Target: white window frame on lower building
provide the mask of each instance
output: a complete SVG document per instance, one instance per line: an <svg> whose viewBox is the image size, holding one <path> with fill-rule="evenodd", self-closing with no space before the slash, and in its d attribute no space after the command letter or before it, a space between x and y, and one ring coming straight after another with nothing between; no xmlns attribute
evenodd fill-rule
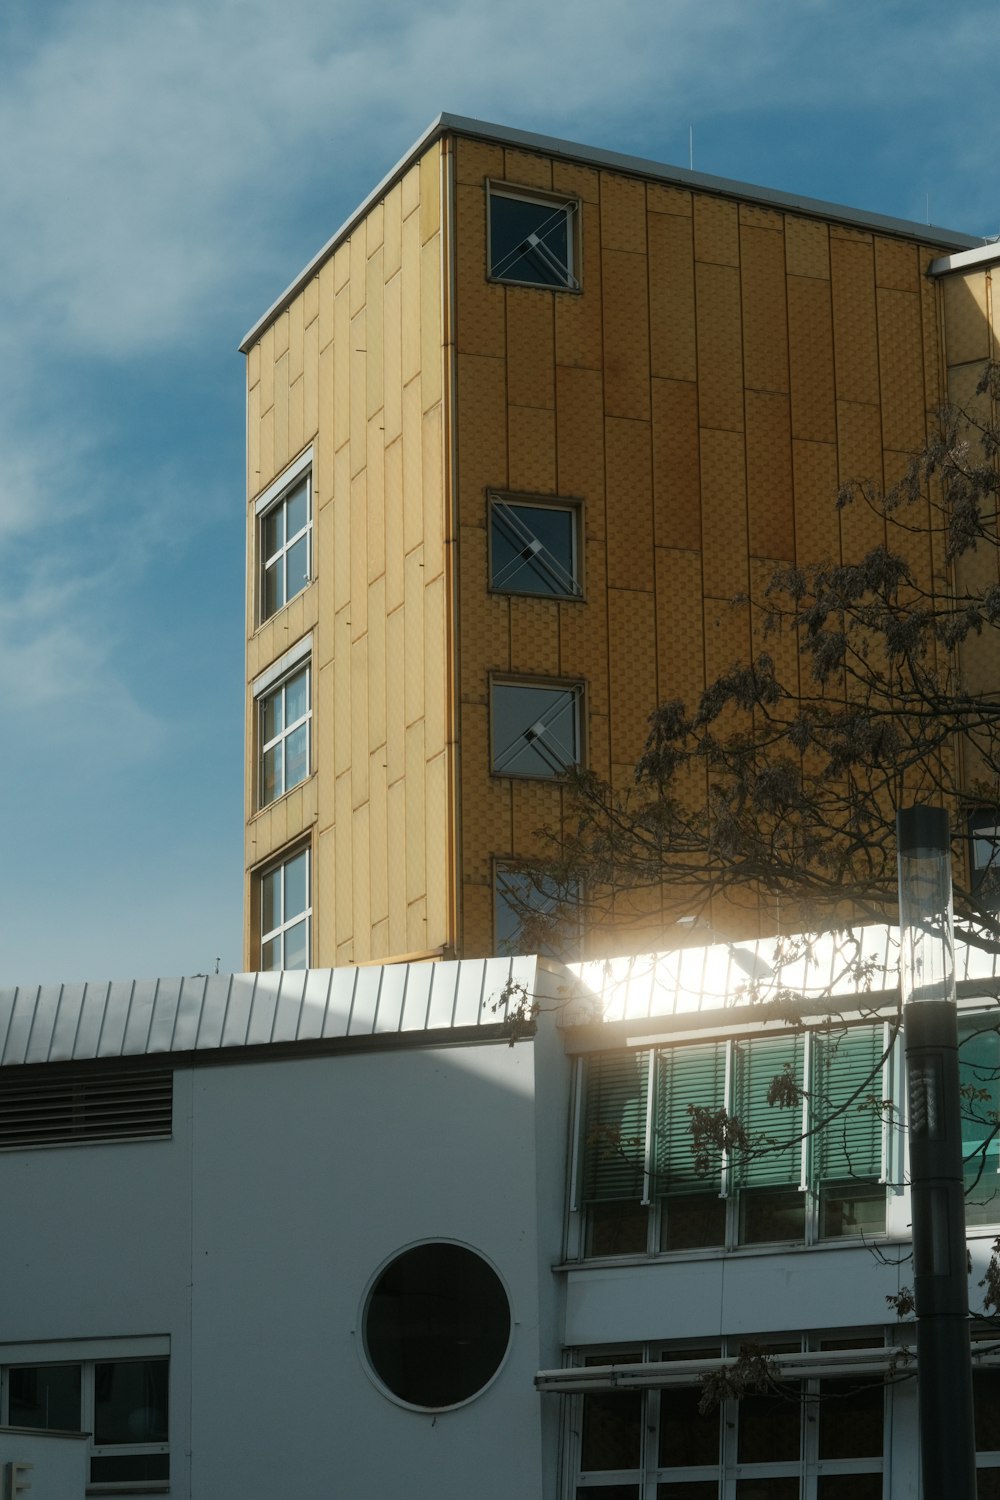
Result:
<svg viewBox="0 0 1000 1500"><path fill-rule="evenodd" d="M21 1425L42 1432L49 1430L78 1430L91 1434L87 1493L137 1493L166 1490L170 1483L169 1434L169 1336L155 1336L0 1344L0 1426ZM146 1406L129 1415L130 1438L109 1440L107 1429L102 1434L102 1423L109 1419L101 1410L100 1387L107 1369L141 1365L154 1367L158 1380L166 1379L167 1391L163 1434L152 1440L130 1440L132 1431L141 1435L143 1423L149 1428L155 1410ZM54 1425L54 1419L28 1420L23 1410L12 1409L12 1387L16 1387L17 1373L34 1372L44 1386L45 1370L69 1370L78 1369L79 1429ZM110 1420L121 1423L121 1412L112 1414ZM118 1470L117 1478L108 1470L108 1463Z"/></svg>
<svg viewBox="0 0 1000 1500"><path fill-rule="evenodd" d="M277 613L304 589L313 578L312 534L313 518L312 472L313 452L311 447L301 455L255 501L255 540L258 558L256 622L263 624Z"/></svg>
<svg viewBox="0 0 1000 1500"><path fill-rule="evenodd" d="M301 969L310 967L311 957L312 904L312 870L311 851L307 845L289 852L279 861L262 870L258 878L258 898L260 905L260 966L262 972L280 971L289 968ZM289 910L289 882L293 866L298 866L301 860L304 865L304 906L295 905ZM304 951L305 961L288 964L288 943L294 933L295 952ZM279 920L268 925L267 901L269 892L277 899L273 913ZM299 872L296 868L294 880L299 881ZM273 952L267 954L269 945Z"/></svg>
<svg viewBox="0 0 1000 1500"><path fill-rule="evenodd" d="M307 779L311 772L312 740L312 636L308 635L297 643L255 679L252 688L255 706L257 807L264 808ZM299 749L304 739L304 756L299 755L300 773L289 779L288 768L288 749L293 742ZM288 719L291 688L304 686L304 708ZM276 723L268 734L267 721L271 709Z"/></svg>

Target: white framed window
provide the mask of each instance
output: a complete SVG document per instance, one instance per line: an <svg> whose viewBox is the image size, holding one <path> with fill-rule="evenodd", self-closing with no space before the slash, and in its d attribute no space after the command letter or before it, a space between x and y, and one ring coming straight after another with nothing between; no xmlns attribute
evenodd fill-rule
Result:
<svg viewBox="0 0 1000 1500"><path fill-rule="evenodd" d="M491 687L492 770L499 775L550 779L560 777L581 761L581 710L582 688L579 684L563 685L554 683L494 680Z"/></svg>
<svg viewBox="0 0 1000 1500"><path fill-rule="evenodd" d="M307 586L312 575L312 454L311 448L258 499L255 506L259 557L259 621L264 623Z"/></svg>
<svg viewBox="0 0 1000 1500"><path fill-rule="evenodd" d="M310 738L312 711L311 692L311 667L308 660L258 698L259 765L258 770L259 806L266 806L306 779L310 771Z"/></svg>
<svg viewBox="0 0 1000 1500"><path fill-rule="evenodd" d="M572 502L515 497L492 493L489 497L489 546L490 588L496 592L534 595L578 600L582 595L580 556L580 506Z"/></svg>
<svg viewBox="0 0 1000 1500"><path fill-rule="evenodd" d="M560 882L552 876L532 874L522 868L498 862L494 864L494 951L500 955L537 953L559 958L577 956L582 934L580 915L580 884L575 880Z"/></svg>
<svg viewBox="0 0 1000 1500"><path fill-rule="evenodd" d="M312 913L310 858L309 849L303 849L265 872L260 879L261 918L261 971L309 968Z"/></svg>
<svg viewBox="0 0 1000 1500"><path fill-rule="evenodd" d="M140 1492L145 1489L163 1489L170 1480L169 1433L169 1364L167 1338L139 1340L110 1339L93 1346L74 1342L0 1348L0 1424L39 1430L74 1431L90 1433L89 1486L102 1492Z"/></svg>
<svg viewBox="0 0 1000 1500"><path fill-rule="evenodd" d="M488 275L494 280L545 288L579 290L577 238L579 203L575 200L492 183L488 187Z"/></svg>

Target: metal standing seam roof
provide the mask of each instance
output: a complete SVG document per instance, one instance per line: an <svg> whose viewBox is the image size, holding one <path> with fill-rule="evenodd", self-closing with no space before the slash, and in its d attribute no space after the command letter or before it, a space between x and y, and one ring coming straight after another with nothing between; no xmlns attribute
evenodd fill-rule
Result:
<svg viewBox="0 0 1000 1500"><path fill-rule="evenodd" d="M624 154L444 112L436 118L247 333L238 347L245 354L268 325L283 311L372 207L434 142L445 134L456 134L560 157L574 162L708 192L748 202L894 235L956 252L983 246L983 238L747 183Z"/></svg>
<svg viewBox="0 0 1000 1500"><path fill-rule="evenodd" d="M403 1034L444 1033L455 1028L493 1025L504 1020L504 1008L494 1009L511 980L535 991L537 961L533 956L343 968L9 988L0 990L0 1066L106 1059Z"/></svg>

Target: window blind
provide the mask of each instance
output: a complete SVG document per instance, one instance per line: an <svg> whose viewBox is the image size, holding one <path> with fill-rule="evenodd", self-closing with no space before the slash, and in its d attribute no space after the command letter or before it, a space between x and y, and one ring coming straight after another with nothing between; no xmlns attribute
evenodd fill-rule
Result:
<svg viewBox="0 0 1000 1500"><path fill-rule="evenodd" d="M583 1186L583 1196L585 1203L643 1198L649 1053L629 1051L595 1056L589 1059L586 1077Z"/></svg>

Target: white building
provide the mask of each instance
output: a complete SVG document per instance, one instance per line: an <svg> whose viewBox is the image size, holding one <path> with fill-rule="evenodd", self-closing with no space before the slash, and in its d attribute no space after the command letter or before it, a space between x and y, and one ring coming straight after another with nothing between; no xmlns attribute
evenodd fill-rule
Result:
<svg viewBox="0 0 1000 1500"><path fill-rule="evenodd" d="M433 1500L759 1500L897 1500L918 1494L913 1332L885 1303L909 1280L903 1135L893 1114L865 1102L900 1097L891 933L870 930L863 978L833 949L779 962L772 945L709 948L570 971L543 959L492 960L0 992L0 1191L6 1231L0 1294L0 1467L9 1493L72 1500L86 1492L248 1500L282 1496ZM983 1092L969 1125L973 1301L1000 1218L991 1112L997 1091L993 974L973 973L971 957L960 985L967 1075ZM727 1108L786 1149L695 1163L686 1104ZM702 1375L724 1369L747 1343L766 1346L777 1386L698 1414ZM1000 1493L1000 1375L986 1341L976 1362L982 1495ZM786 1110L761 1104L768 1080L785 1070L807 1096ZM779 987L794 993L794 1025L767 1002ZM540 1007L534 1036L520 1018L522 996ZM809 1136L819 1108L834 1123ZM821 997L832 983L838 1020Z"/></svg>

